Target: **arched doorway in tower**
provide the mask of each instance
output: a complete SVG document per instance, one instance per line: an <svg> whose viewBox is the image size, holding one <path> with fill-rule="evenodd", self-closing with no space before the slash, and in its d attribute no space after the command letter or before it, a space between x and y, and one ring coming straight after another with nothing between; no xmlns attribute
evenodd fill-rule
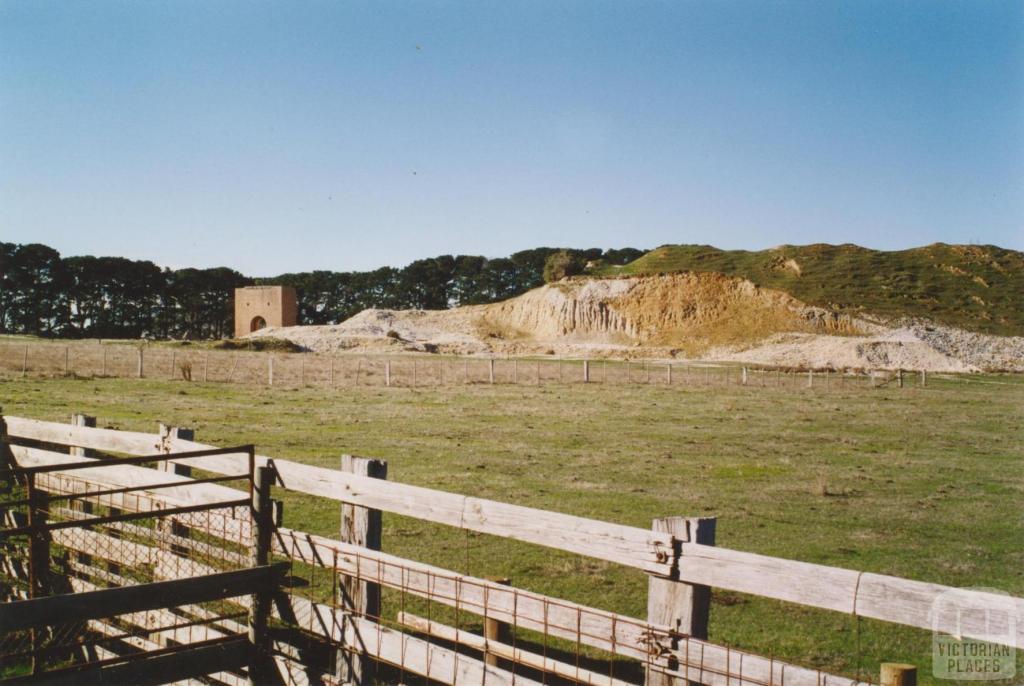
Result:
<svg viewBox="0 0 1024 686"><path fill-rule="evenodd" d="M257 316L252 319L250 327L250 331L253 332L260 330L266 327L266 320L261 316Z"/></svg>

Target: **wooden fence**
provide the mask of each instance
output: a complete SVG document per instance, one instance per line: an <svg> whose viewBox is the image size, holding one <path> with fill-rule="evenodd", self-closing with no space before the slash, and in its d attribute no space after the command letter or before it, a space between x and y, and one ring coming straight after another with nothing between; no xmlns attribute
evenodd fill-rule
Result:
<svg viewBox="0 0 1024 686"><path fill-rule="evenodd" d="M738 386L835 390L856 388L925 386L927 382L926 372L898 370L761 368L748 366L641 360L631 361L547 358L543 359L468 357L455 358L430 355L380 355L285 353L204 350L198 348L116 344L84 344L28 343L0 345L0 374L12 378L33 376L99 378L137 378L282 386L353 387L420 387L480 384L548 385L581 383L614 385L635 384L686 387Z"/></svg>
<svg viewBox="0 0 1024 686"><path fill-rule="evenodd" d="M255 455L254 468L272 471L275 487L340 503L340 526L337 540L276 525L269 546L273 555L262 562L288 561L287 582L274 593L270 644L275 672L285 684L368 682L371 671L383 681L406 682L413 674L450 686L489 684L536 686L553 678L595 686L663 685L681 681L721 686L855 686L862 681L782 662L707 640L708 589L712 587L969 638L993 641L989 614L955 611L965 607L989 609L1010 618L1024 617L1024 599L726 549L714 544L714 519L670 518L655 521L649 530L387 481L384 462L348 457L339 471ZM608 561L646 572L649 580L648 617L638 619L511 586L504 580L484 579L380 552L381 513L392 513ZM65 464L70 450L137 455L166 454L167 462L211 474L235 475L247 469L245 454L196 454L209 449L184 430L164 427L156 434L93 428L86 417L68 425L7 416L4 423L13 459L22 467ZM169 507L238 498L237 490L177 473L181 487L160 492ZM231 526L222 530L182 516L157 547L175 552L197 542L230 538ZM157 486L168 481L167 471L105 467L89 476L103 488ZM1011 632L994 639L1005 647L1024 648L1024 622L1008 622ZM226 619L218 625L221 635L244 630L244 624ZM383 611L382 594L391 594L392 615ZM234 683L230 675L220 674L215 683ZM950 611L942 609L950 597L957 601ZM893 666L882 674L905 674Z"/></svg>

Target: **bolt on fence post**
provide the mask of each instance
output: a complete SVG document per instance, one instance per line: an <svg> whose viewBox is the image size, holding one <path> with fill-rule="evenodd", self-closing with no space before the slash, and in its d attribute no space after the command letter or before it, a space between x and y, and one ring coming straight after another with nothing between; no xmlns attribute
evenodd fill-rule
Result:
<svg viewBox="0 0 1024 686"><path fill-rule="evenodd" d="M268 622L271 610L272 592L268 589L253 594L249 614L248 636L251 653L248 669L248 683L252 686L268 683L268 664L270 657ZM252 495L253 552L253 564L258 567L268 565L270 560L273 509L270 496L274 477L274 469L269 466L263 466L256 469L254 487Z"/></svg>
<svg viewBox="0 0 1024 686"><path fill-rule="evenodd" d="M711 594L708 586L681 583L676 579L664 579L650 576L648 587L648 610L647 621L652 624L670 627L676 634L671 639L671 647L685 653L687 646L678 644L688 638L707 639ZM666 517L654 519L652 530L671 534L678 543L696 543L704 545L715 545L716 517L704 518ZM648 668L645 678L645 686L673 686L675 678ZM698 683L690 681L689 685L694 686ZM676 569L674 576L679 575Z"/></svg>
<svg viewBox="0 0 1024 686"><path fill-rule="evenodd" d="M917 682L917 670L916 666L910 664L896 663L882 663L880 666L880 686L916 686Z"/></svg>

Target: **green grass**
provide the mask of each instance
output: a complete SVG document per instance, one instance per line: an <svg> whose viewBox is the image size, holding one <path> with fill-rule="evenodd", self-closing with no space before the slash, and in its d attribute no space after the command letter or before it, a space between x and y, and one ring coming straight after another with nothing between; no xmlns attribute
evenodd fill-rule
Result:
<svg viewBox="0 0 1024 686"><path fill-rule="evenodd" d="M721 250L710 246L674 245L661 246L622 268L602 267L598 275L639 275L681 271L716 272L747 279L760 286L782 290L807 303L855 314L861 313L889 318L898 317L922 318L975 331L1004 335L1024 335L1024 253L991 246L946 245L940 243L914 249L888 252L872 250L853 245L831 245L785 246L763 251ZM787 265L787 260L795 260L800 273Z"/></svg>
<svg viewBox="0 0 1024 686"><path fill-rule="evenodd" d="M0 382L4 413L60 421L77 411L98 415L99 425L154 432L158 421L195 428L197 440L223 446L253 442L262 453L333 468L345 452L387 459L392 480L644 527L661 515L717 515L719 546L957 586L987 586L1024 596L1024 520L1019 509L1024 488L1024 380L1011 377L973 377L970 384L933 377L927 388L881 389L672 388L633 386L468 386L422 389L291 389L159 381L32 379ZM712 606L711 639L736 647L839 673L876 677L879 661L907 661L919 664L921 683L932 683L930 633L721 591ZM476 575L507 575L519 586L638 617L646 614L646 579L641 573L597 561L385 514L384 550ZM294 494L285 498L286 525L331 536L338 528L338 503ZM393 617L402 600L390 595L383 611Z"/></svg>

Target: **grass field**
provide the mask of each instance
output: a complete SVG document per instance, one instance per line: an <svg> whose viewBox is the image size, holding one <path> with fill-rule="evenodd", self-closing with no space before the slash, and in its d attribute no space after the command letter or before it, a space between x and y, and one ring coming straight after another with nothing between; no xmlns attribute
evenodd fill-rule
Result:
<svg viewBox="0 0 1024 686"><path fill-rule="evenodd" d="M634 386L456 386L437 388L292 389L162 381L53 379L0 381L0 401L4 413L66 422L73 411L98 415L99 425L154 432L157 421L195 428L198 441L224 446L254 442L261 453L334 467L344 452L387 459L392 480L645 527L658 515L717 515L719 546L959 586L987 586L1024 596L1024 445L1024 379L976 376L965 383L933 379L927 388L817 391L732 387L694 389ZM726 592L714 593L711 640L829 671L875 678L881 660L918 663L922 683L931 683L931 634ZM518 586L641 617L646 616L646 580L642 574L604 563L385 514L384 550L478 575L505 575ZM331 536L338 527L338 503L292 496L285 499L286 525Z"/></svg>

